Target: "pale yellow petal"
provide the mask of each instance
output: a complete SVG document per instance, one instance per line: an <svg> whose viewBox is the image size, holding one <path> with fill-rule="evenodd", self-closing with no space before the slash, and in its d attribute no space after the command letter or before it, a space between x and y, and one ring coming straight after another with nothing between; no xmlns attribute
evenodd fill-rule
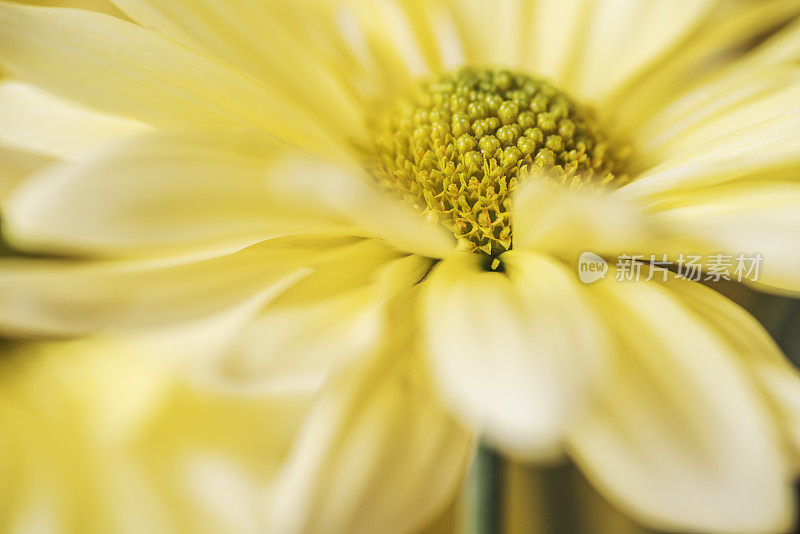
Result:
<svg viewBox="0 0 800 534"><path fill-rule="evenodd" d="M61 7L69 7L81 9L85 9L105 13L116 16L122 17L124 15L108 0L16 0L21 3L40 6Z"/></svg>
<svg viewBox="0 0 800 534"><path fill-rule="evenodd" d="M249 391L274 391L318 388L329 375L332 370L372 352L383 334L394 326L384 323L382 303L398 292L411 287L424 276L430 266L430 261L416 256L400 258L397 252L377 241L366 241L343 250L265 306L220 355L212 370L227 387Z"/></svg>
<svg viewBox="0 0 800 534"><path fill-rule="evenodd" d="M3 126L0 130L0 144L49 157L72 158L85 151L122 137L136 135L151 130L147 125L107 115L83 108L22 82L6 80L0 83L0 122Z"/></svg>
<svg viewBox="0 0 800 534"><path fill-rule="evenodd" d="M586 100L596 101L609 96L637 75L672 51L705 19L717 0L655 0L645 3L634 0L577 0L566 2L555 0L504 0L487 4L479 0L454 0L454 14L466 53L467 63L498 65L524 70L550 79L563 88Z"/></svg>
<svg viewBox="0 0 800 534"><path fill-rule="evenodd" d="M742 278L759 284L759 287L800 291L800 191L800 183L754 182L731 183L707 188L678 196L653 206L654 217L663 228L693 248L686 253L723 254L732 256L731 261L735 262L738 255L743 254L749 258L759 254L763 257L757 269Z"/></svg>
<svg viewBox="0 0 800 534"><path fill-rule="evenodd" d="M794 466L800 464L800 372L784 355L770 335L758 321L735 303L728 300L712 289L703 285L671 277L665 285L678 296L712 328L721 333L743 364L759 383L765 396L776 416L776 422L787 443Z"/></svg>
<svg viewBox="0 0 800 534"><path fill-rule="evenodd" d="M550 79L566 87L575 73L577 57L585 40L587 30L594 12L595 0L577 0L569 2L562 2L551 0L533 2L534 13L526 23L530 23L534 29L526 32L527 44L524 56L524 64L529 66L531 72Z"/></svg>
<svg viewBox="0 0 800 534"><path fill-rule="evenodd" d="M747 81L758 77L758 71L782 63L776 50L782 48L786 49L784 36L791 32L792 22L800 12L800 3L796 0L761 0L732 3L724 2L718 3L719 7L688 40L652 68L633 78L602 103L600 112L609 117L618 131L623 135L637 128L676 99L731 70L736 70L737 63L748 63L754 68L748 73L740 69L740 80ZM778 37L770 37L763 45L756 48L756 53L740 53L759 42L759 37L776 33ZM725 62L719 63L719 58L728 58ZM707 68L712 64L722 68ZM788 57L784 50L783 58Z"/></svg>
<svg viewBox="0 0 800 534"><path fill-rule="evenodd" d="M638 0L595 0L590 8L591 15L588 27L583 28L582 46L576 56L577 66L573 81L567 86L580 96L591 101L597 101L608 95L651 64L676 48L704 19L718 0L651 0L645 3Z"/></svg>
<svg viewBox="0 0 800 534"><path fill-rule="evenodd" d="M615 505L651 527L670 531L783 532L792 520L791 480L771 414L733 348L688 308L655 283L621 283L609 280L592 285L598 308L617 338L618 346L609 379L598 390L583 419L573 427L570 439L570 453L591 481Z"/></svg>
<svg viewBox="0 0 800 534"><path fill-rule="evenodd" d="M135 21L195 49L204 51L225 62L240 68L256 78L302 109L307 110L330 128L351 140L361 140L364 132L363 106L347 88L335 63L330 61L329 54L311 33L311 25L304 23L309 18L323 19L319 6L271 1L235 0L223 3L211 0L179 0L168 2L149 0L115 0L116 5Z"/></svg>
<svg viewBox="0 0 800 534"><path fill-rule="evenodd" d="M514 247L548 252L574 261L580 253L588 250L599 254L638 250L654 238L654 228L635 204L603 192L572 191L543 183L532 176L515 193L512 220Z"/></svg>
<svg viewBox="0 0 800 534"><path fill-rule="evenodd" d="M231 133L207 134L152 135L116 145L72 163L50 169L24 182L4 204L7 237L19 247L64 253L126 255L226 243L251 243L278 235L314 232L325 234L378 236L399 247L429 255L443 255L453 248L453 238L362 180L361 170L343 168L289 148L268 138Z"/></svg>
<svg viewBox="0 0 800 534"><path fill-rule="evenodd" d="M21 182L28 176L54 162L51 158L26 151L15 149L0 145L0 202Z"/></svg>
<svg viewBox="0 0 800 534"><path fill-rule="evenodd" d="M292 180L281 165L284 153L299 157L272 143L232 134L203 135L182 134L174 136L157 135L140 138L87 155L76 162L52 167L26 180L4 203L6 237L20 248L70 253L111 254L135 254L225 243L252 243L278 234L315 228L284 214L276 214L267 180ZM329 220L316 228L323 229L338 222ZM299 165L295 172L314 172Z"/></svg>
<svg viewBox="0 0 800 534"><path fill-rule="evenodd" d="M322 393L304 425L282 473L267 496L269 532L279 534L372 534L376 532L395 534L414 532L439 515L452 500L464 476L471 454L471 436L444 411L425 384L416 379L412 368L410 344L407 339L394 338L383 356L371 364L349 369L332 380Z"/></svg>
<svg viewBox="0 0 800 534"><path fill-rule="evenodd" d="M0 328L7 333L28 333L62 335L109 329L152 327L204 316L264 294L272 286L292 277L299 269L313 264L314 258L337 243L326 240L293 238L270 241L235 252L207 259L185 258L139 261L84 261L6 258L0 264Z"/></svg>
<svg viewBox="0 0 800 534"><path fill-rule="evenodd" d="M621 188L617 194L644 203L650 203L686 190L697 189L745 178L773 178L795 180L800 150L800 138L796 134L800 125L800 109L790 112L729 133L678 155L647 171L631 183Z"/></svg>
<svg viewBox="0 0 800 534"><path fill-rule="evenodd" d="M2 2L0 6L0 60L17 76L60 95L105 112L135 119L162 127L188 127L258 128L310 150L335 152L328 143L327 138L311 121L272 91L240 72L185 48L151 31L107 15L81 10L31 7Z"/></svg>
<svg viewBox="0 0 800 534"><path fill-rule="evenodd" d="M448 258L435 268L423 286L424 335L434 375L449 406L466 422L485 434L487 440L513 456L538 459L557 457L565 429L584 399L585 387L597 368L603 350L592 320L574 285L574 278L564 267L545 257L517 251L508 254L509 275L481 270L478 258L471 254Z"/></svg>
<svg viewBox="0 0 800 534"><path fill-rule="evenodd" d="M0 349L0 423L4 430L0 436L0 510L0 529L6 532L20 532L38 526L52 532L124 531L126 516L118 505L138 503L139 515L135 518L127 517L129 528L153 527L151 503L134 483L136 477L128 472L132 464L121 452L135 437L164 398L169 381L165 366L128 346L99 340L67 343L4 343Z"/></svg>
<svg viewBox="0 0 800 534"><path fill-rule="evenodd" d="M312 222L317 218L329 214L334 215L354 226L356 235L385 239L400 250L437 258L445 257L454 250L456 243L453 234L410 208L400 205L396 198L379 190L369 176L365 176L356 168L338 168L320 161L314 165L287 158L280 165L276 165L274 179L268 184L275 199L284 203L296 216ZM282 173L293 176L293 180L278 180Z"/></svg>
<svg viewBox="0 0 800 534"><path fill-rule="evenodd" d="M164 532L196 532L206 534L229 532L258 534L264 532L262 493L278 473L313 400L309 395L235 395L199 387L195 384L176 380L167 397L142 430L133 452L145 484L150 488L161 513L170 522Z"/></svg>
<svg viewBox="0 0 800 534"><path fill-rule="evenodd" d="M178 378L171 369L170 355L121 340L95 339L81 342L4 344L0 360L0 423L6 431L0 434L0 510L0 529L6 532L76 532L167 533L263 532L263 525L257 525L260 493L279 468L307 409L310 398L285 396L236 397L199 388Z"/></svg>
<svg viewBox="0 0 800 534"><path fill-rule="evenodd" d="M384 0L372 1L354 0L336 5L334 16L337 21L340 32L349 49L353 51L366 82L383 90L383 98L389 93L404 89L414 80L440 71L444 68L457 68L463 64L463 54L461 42L449 4L440 0L427 1L415 0Z"/></svg>
<svg viewBox="0 0 800 534"><path fill-rule="evenodd" d="M800 69L793 66L766 70L750 80L724 79L718 83L704 85L667 107L633 134L640 155L632 164L640 168L685 154L698 146L733 132L749 129L766 121L796 110L800 99Z"/></svg>
<svg viewBox="0 0 800 534"><path fill-rule="evenodd" d="M473 65L488 65L512 67L519 67L522 59L524 37L529 31L527 24L533 22L532 2L528 0L501 0L488 4L480 0L454 0L454 15L464 45L466 62Z"/></svg>

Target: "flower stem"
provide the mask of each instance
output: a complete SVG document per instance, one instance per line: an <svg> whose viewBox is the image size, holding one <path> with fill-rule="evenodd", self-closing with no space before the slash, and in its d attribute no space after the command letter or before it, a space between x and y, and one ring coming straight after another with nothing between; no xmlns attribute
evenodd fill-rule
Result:
<svg viewBox="0 0 800 534"><path fill-rule="evenodd" d="M467 482L465 498L465 527L465 534L502 534L502 504L503 462L502 457L484 445L481 445L478 451Z"/></svg>

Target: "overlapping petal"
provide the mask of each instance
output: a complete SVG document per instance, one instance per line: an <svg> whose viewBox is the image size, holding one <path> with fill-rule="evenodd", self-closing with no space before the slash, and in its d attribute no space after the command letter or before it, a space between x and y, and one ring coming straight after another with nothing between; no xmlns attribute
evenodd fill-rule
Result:
<svg viewBox="0 0 800 534"><path fill-rule="evenodd" d="M472 438L441 406L420 375L413 339L408 337L408 324L400 322L373 363L344 370L326 387L305 423L281 476L277 479L268 496L269 532L284 534L366 534L377 532L400 534L418 529L441 513L450 502L465 473L472 449Z"/></svg>
<svg viewBox="0 0 800 534"><path fill-rule="evenodd" d="M82 152L96 147L122 137L139 134L150 130L147 126L137 122L106 115L82 108L27 84L7 80L0 83L0 123L4 124L0 132L0 145L39 154L46 157L73 158Z"/></svg>
<svg viewBox="0 0 800 534"><path fill-rule="evenodd" d="M101 111L134 119L161 127L174 128L178 127L257 128L302 147L327 153L337 152L329 139L303 111L297 109L275 92L239 71L186 48L152 31L108 15L82 10L31 7L3 2L0 6L0 60L15 75L55 93Z"/></svg>
<svg viewBox="0 0 800 534"><path fill-rule="evenodd" d="M340 167L256 135L195 133L187 134L156 134L122 143L90 155L75 163L54 167L26 181L4 204L7 237L20 248L62 253L125 256L169 250L216 246L226 243L251 243L280 235L315 232L326 235L369 235L385 238L398 247L433 256L445 255L453 246L454 239L361 179L359 170Z"/></svg>
<svg viewBox="0 0 800 534"><path fill-rule="evenodd" d="M664 109L634 134L637 140L637 148L641 155L634 164L643 167L684 155L697 147L734 132L745 133L749 130L759 128L764 122L796 112L800 95L800 69L791 66L764 70L757 76L748 80L724 78L721 82L705 84Z"/></svg>
<svg viewBox="0 0 800 534"><path fill-rule="evenodd" d="M572 191L540 181L537 176L530 176L514 195L514 208L512 222L514 247L550 253L571 261L576 260L580 253L587 250L601 254L618 253L622 251L630 252L652 246L659 235L658 230L636 204L603 191Z"/></svg>
<svg viewBox="0 0 800 534"><path fill-rule="evenodd" d="M0 146L0 202L1 204L6 195L28 176L50 164L54 161L51 158L26 151L18 150Z"/></svg>
<svg viewBox="0 0 800 534"><path fill-rule="evenodd" d="M469 63L502 65L527 70L552 79L563 88L595 102L612 92L669 51L707 16L715 1L655 1L644 4L635 0L583 0L568 2L553 0L531 1L504 0L488 6L483 2L472 0L458 0L454 5L455 19L459 24Z"/></svg>
<svg viewBox="0 0 800 534"><path fill-rule="evenodd" d="M800 13L800 3L796 0L765 0L757 2L716 2L717 7L698 29L676 49L617 89L612 96L604 101L600 110L620 133L627 136L676 100L712 81L717 83L724 73L730 75L731 71L744 82L758 78L761 71L791 60L797 54L797 18ZM759 37L773 34L763 43ZM718 67L709 69L709 64Z"/></svg>
<svg viewBox="0 0 800 534"><path fill-rule="evenodd" d="M415 256L400 257L391 247L376 241L364 241L330 255L320 267L271 301L241 330L221 353L210 371L216 374L215 380L238 391L282 391L286 389L315 389L323 384L333 370L356 361L375 351L383 337L395 329L393 324L385 324L383 305L386 300L416 284L430 268L430 260Z"/></svg>
<svg viewBox="0 0 800 534"><path fill-rule="evenodd" d="M58 335L77 334L111 328L136 328L151 327L204 316L253 298L262 297L268 289L285 280L290 281L305 267L312 265L324 251L340 243L323 239L288 238L269 241L241 250L209 258L190 257L132 261L37 260L21 258L4 258L0 265L0 325L5 333L27 333Z"/></svg>
<svg viewBox="0 0 800 534"><path fill-rule="evenodd" d="M697 190L653 206L654 216L663 226L694 249L686 253L698 252L706 255L723 254L731 257L732 262L740 255L750 258L761 257L759 263L744 278L757 283L761 289L800 291L800 243L797 236L800 231L800 185L796 182L744 181Z"/></svg>
<svg viewBox="0 0 800 534"><path fill-rule="evenodd" d="M729 345L739 356L741 362L762 388L787 443L793 465L800 461L800 373L780 349L761 324L750 314L709 287L698 284L688 283L670 276L665 285L707 323L708 327L715 330L728 340Z"/></svg>
<svg viewBox="0 0 800 534"><path fill-rule="evenodd" d="M166 2L147 0L115 0L116 5L135 21L188 46L207 53L252 75L301 109L306 110L338 135L353 141L363 141L364 127L364 108L342 78L346 75L329 56L329 52L311 33L311 26L304 22L309 18L323 19L324 8L308 2L298 5L282 2L258 2L250 0L238 0L222 3L209 0L185 0Z"/></svg>
<svg viewBox="0 0 800 534"><path fill-rule="evenodd" d="M509 275L481 270L478 258L473 254L448 258L435 268L425 283L421 301L424 317L425 337L434 375L449 406L467 423L485 433L487 439L509 453L526 458L551 458L558 455L563 433L583 401L589 384L603 363L603 341L572 276L560 265L544 256L514 251L503 256L508 262Z"/></svg>
<svg viewBox="0 0 800 534"><path fill-rule="evenodd" d="M790 111L720 136L667 160L648 170L620 190L618 195L636 200L642 204L657 203L661 198L734 180L771 178L792 182L796 177L798 146L798 139L795 134L800 123L800 109Z"/></svg>
<svg viewBox="0 0 800 534"><path fill-rule="evenodd" d="M616 347L611 361L612 373L602 385L581 422L573 427L570 437L570 452L587 475L615 504L658 528L683 531L782 532L791 520L792 498L780 440L768 408L742 361L737 349L666 289L655 283L620 283L610 280L592 286L601 313L616 336Z"/></svg>

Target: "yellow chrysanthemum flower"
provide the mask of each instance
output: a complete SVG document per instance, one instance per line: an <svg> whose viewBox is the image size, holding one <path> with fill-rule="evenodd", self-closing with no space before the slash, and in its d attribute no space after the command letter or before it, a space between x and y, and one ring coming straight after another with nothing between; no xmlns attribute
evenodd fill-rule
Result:
<svg viewBox="0 0 800 534"><path fill-rule="evenodd" d="M272 0L114 0L126 17L0 2L0 64L15 78L0 82L0 163L4 237L19 255L0 262L0 328L8 336L135 336L191 356L180 364L199 379L238 396L315 395L287 453L274 445L281 469L258 473L252 506L254 530L278 533L413 533L445 508L464 477L477 436L518 460L543 461L569 455L608 500L648 525L673 530L779 533L793 520L791 484L800 456L800 382L778 348L752 317L711 289L648 262L652 277L626 283L622 264L591 285L579 281L577 259L587 251L596 264L604 259L758 254L765 262L746 282L768 291L800 292L799 77L800 2L793 0L511 0L488 3L477 0L276 1ZM167 410L159 440L183 415Z"/></svg>

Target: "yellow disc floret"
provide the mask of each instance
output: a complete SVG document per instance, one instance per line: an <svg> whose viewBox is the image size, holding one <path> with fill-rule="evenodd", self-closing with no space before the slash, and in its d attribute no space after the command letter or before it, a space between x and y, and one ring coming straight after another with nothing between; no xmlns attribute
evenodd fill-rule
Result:
<svg viewBox="0 0 800 534"><path fill-rule="evenodd" d="M618 183L619 158L612 152L591 111L546 82L527 75L502 70L465 68L421 83L413 93L394 102L372 125L376 148L370 160L371 170L382 186L393 192L398 192L405 203L448 227L466 248L495 256L512 247L512 231L510 221L511 195L521 180L534 173L569 187Z"/></svg>

